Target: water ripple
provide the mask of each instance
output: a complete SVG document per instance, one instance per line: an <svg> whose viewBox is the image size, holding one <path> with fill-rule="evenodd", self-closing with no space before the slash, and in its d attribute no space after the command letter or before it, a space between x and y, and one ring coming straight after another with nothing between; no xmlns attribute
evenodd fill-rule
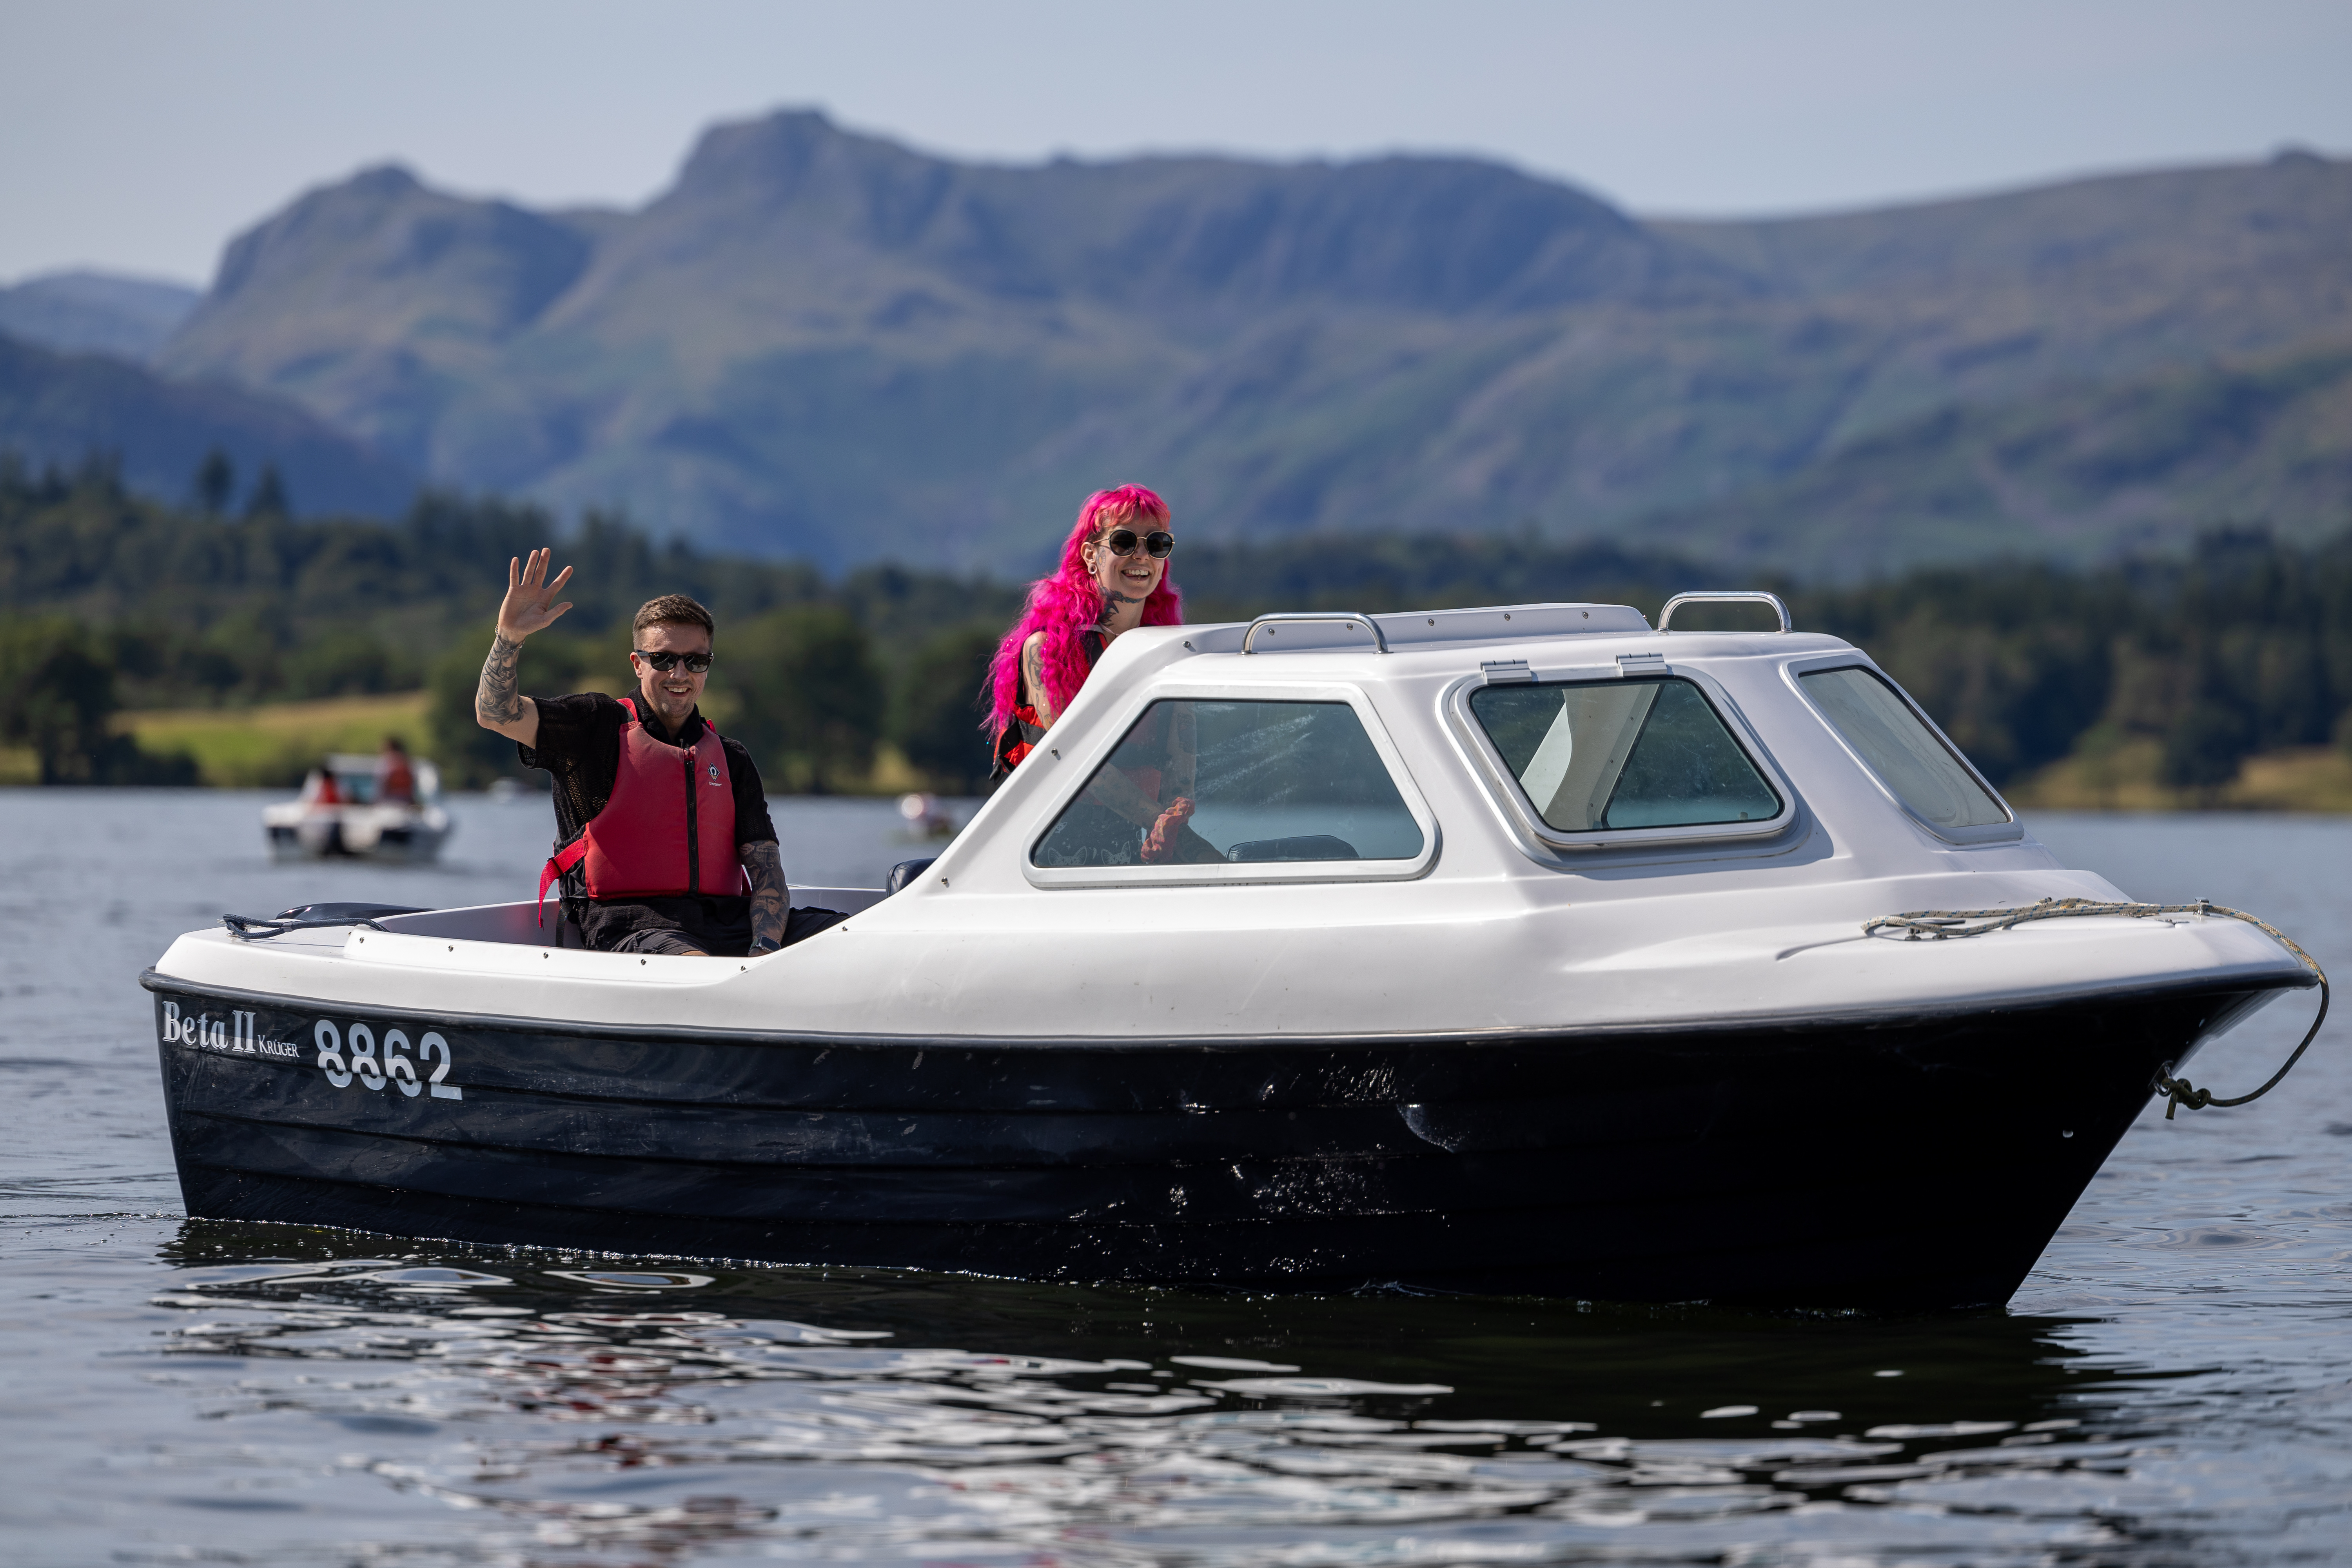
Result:
<svg viewBox="0 0 2352 1568"><path fill-rule="evenodd" d="M747 1552L1069 1563L1514 1563L1587 1556L1668 1561L1728 1553L2018 1561L2127 1541L2108 1516L2167 1492L2136 1468L2164 1450L2104 1431L2096 1415L1881 1421L1796 1405L1719 1407L1679 1396L1680 1417L1622 1422L1478 1414L1460 1402L1496 1400L1492 1374L1474 1368L1471 1387L1318 1371L1346 1364L1364 1326L1448 1309L1392 1300L1324 1302L1341 1331L1295 1338L1287 1361L1202 1352L1198 1338L1244 1338L1285 1304L832 1272L710 1269L656 1303L631 1294L612 1270L505 1248L380 1256L318 1242L307 1261L217 1263L283 1233L194 1223L182 1235L159 1362L207 1424L254 1430L244 1463L269 1468L268 1430L330 1426L358 1450L334 1463L485 1524L472 1539L487 1560L534 1542L583 1564ZM1146 1356L1104 1354L1091 1334L1065 1352L955 1348L910 1339L903 1315L873 1310L913 1289L946 1319L996 1320L1008 1339L1033 1339L1042 1318L1181 1316L1190 1343ZM1606 1314L1558 1302L1450 1309L1534 1316L1554 1354L1675 1327L1676 1313ZM1856 1406L1951 1399L1956 1385L1932 1373L1895 1384L1837 1356ZM1842 1338L1813 1324L1751 1321L1733 1332L1809 1360ZM1704 1358L1644 1384L1677 1396L1731 1370ZM1574 1377L1597 1414L1627 1402L1608 1377ZM1701 1437L1670 1430L1696 1418L1753 1429ZM1563 1379L1532 1366L1524 1374L1559 1398ZM760 1309L781 1295L802 1304L791 1316Z"/></svg>

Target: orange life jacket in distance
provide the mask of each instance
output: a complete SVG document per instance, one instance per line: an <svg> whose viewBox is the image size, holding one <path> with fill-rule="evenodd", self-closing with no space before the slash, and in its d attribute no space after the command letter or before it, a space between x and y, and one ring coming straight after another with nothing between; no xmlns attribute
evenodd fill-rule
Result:
<svg viewBox="0 0 2352 1568"><path fill-rule="evenodd" d="M737 848L731 776L719 735L707 721L693 747L661 742L647 733L632 698L619 700L628 717L621 731L618 766L607 805L568 843L559 843L541 873L540 901L560 875L580 866L590 899L604 900L695 895L740 896L750 890Z"/></svg>

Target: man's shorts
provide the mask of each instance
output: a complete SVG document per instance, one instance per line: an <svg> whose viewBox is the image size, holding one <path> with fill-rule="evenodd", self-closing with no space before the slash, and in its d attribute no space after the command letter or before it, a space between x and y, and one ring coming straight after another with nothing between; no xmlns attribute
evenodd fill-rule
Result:
<svg viewBox="0 0 2352 1568"><path fill-rule="evenodd" d="M646 928L630 931L617 940L608 951L630 953L676 955L745 956L745 946L729 943L729 950L715 952L702 944L707 940L676 928ZM782 945L788 947L847 918L845 912L817 908L794 908L788 910Z"/></svg>
<svg viewBox="0 0 2352 1568"><path fill-rule="evenodd" d="M688 935L687 931L674 928L646 928L629 931L618 939L608 951L625 953L681 955L708 954L710 951L702 944L709 939ZM741 954L722 952L714 956L738 956Z"/></svg>

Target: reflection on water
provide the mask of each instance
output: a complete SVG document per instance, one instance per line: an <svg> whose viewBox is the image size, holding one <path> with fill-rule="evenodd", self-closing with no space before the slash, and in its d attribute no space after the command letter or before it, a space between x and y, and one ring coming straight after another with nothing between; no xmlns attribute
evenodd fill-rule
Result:
<svg viewBox="0 0 2352 1568"><path fill-rule="evenodd" d="M138 968L209 911L332 898L478 902L531 875L545 805L472 803L451 865L411 875L362 868L268 868L237 799L49 794L7 798L23 831L0 844L0 1563L478 1563L586 1568L807 1559L1003 1564L1423 1564L1580 1561L1864 1563L2352 1563L2352 1054L2331 1031L2281 1092L2248 1110L2141 1119L2007 1313L1891 1320L1413 1296L1258 1297L458 1247L178 1217ZM2272 819L2071 819L2033 824L2067 856L2146 899L2214 898L2273 918L2340 975L2352 973L2352 825ZM777 813L828 881L904 856L889 803L831 802ZM2235 1093L2265 1077L2309 1016L2300 998L2267 1010L2200 1058L2200 1079Z"/></svg>
<svg viewBox="0 0 2352 1568"><path fill-rule="evenodd" d="M700 1554L727 1539L807 1554L1118 1563L1147 1560L1328 1562L1512 1561L1586 1551L1669 1558L1762 1551L2037 1553L2126 1539L2102 1519L2148 1436L2091 1391L2113 1379L2057 1342L2059 1321L1802 1319L1394 1296L1305 1300L1068 1288L874 1272L653 1268L502 1249L371 1250L367 1237L192 1221L164 1251L174 1269L155 1301L186 1315L163 1336L180 1396L257 1462L239 1426L328 1424L354 1451L335 1462L482 1520L474 1551L561 1547L581 1562ZM1999 1499L2030 1487L2032 1510Z"/></svg>

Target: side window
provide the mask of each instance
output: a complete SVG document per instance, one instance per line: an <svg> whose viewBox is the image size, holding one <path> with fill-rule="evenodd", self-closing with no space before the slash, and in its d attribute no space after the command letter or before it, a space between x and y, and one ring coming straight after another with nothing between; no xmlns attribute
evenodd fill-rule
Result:
<svg viewBox="0 0 2352 1568"><path fill-rule="evenodd" d="M1037 842L1031 861L1037 867L1411 859L1423 850L1424 837L1352 707L1343 702L1187 700L1156 701L1136 721L1109 758Z"/></svg>
<svg viewBox="0 0 2352 1568"><path fill-rule="evenodd" d="M1927 823L1944 829L2009 824L2011 816L1919 718L1907 700L1871 670L1851 667L1801 673L1802 688L1839 732L1898 798Z"/></svg>
<svg viewBox="0 0 2352 1568"><path fill-rule="evenodd" d="M1677 678L1486 686L1472 694L1468 705L1547 826L1562 832L1767 822L1781 814L1782 802L1732 737L1697 687Z"/></svg>

